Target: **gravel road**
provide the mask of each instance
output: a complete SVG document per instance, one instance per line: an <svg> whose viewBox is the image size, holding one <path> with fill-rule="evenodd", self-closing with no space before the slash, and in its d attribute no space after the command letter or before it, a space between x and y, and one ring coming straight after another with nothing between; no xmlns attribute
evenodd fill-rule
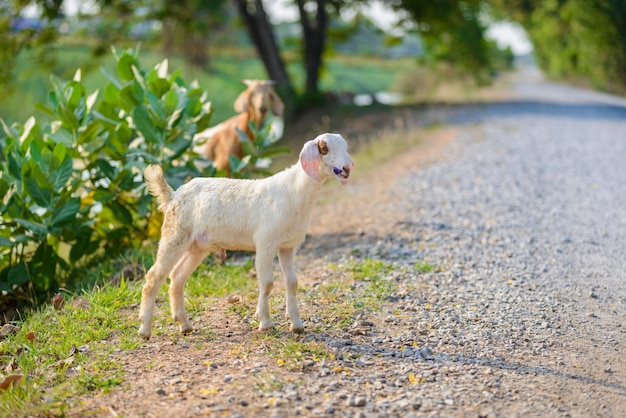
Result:
<svg viewBox="0 0 626 418"><path fill-rule="evenodd" d="M153 339L138 349L114 354L126 373L125 384L108 395L81 399L69 415L182 416L226 416L431 417L626 416L626 99L544 82L530 70L515 81L512 94L502 102L436 107L405 113L394 125L410 130L440 122L444 127L424 133L436 140L410 151L359 180L358 167L352 187L332 189L342 195L316 207L309 236L297 261L302 284L301 311L307 330L301 339L321 342L335 353L332 361L305 361L299 370L287 370L262 351L237 360L227 356L234 343L246 344L254 330L236 317L224 321L227 307L211 307L203 317L193 319L199 332L181 338L172 324L170 336ZM390 262L394 268L387 278L396 288L380 314L367 314L354 320L354 328L339 334L312 332L310 324L316 320L314 286L336 278L327 263L368 256ZM259 376L271 376L276 390L259 390ZM433 271L416 268L417 264L435 266Z"/></svg>
<svg viewBox="0 0 626 418"><path fill-rule="evenodd" d="M404 376L413 371L426 382L401 394L415 406L417 416L626 416L626 99L544 82L537 73L530 70L517 77L511 99L496 103L435 108L417 117L417 125L438 121L452 127L454 138L446 145L442 160L425 168L398 175L389 185L382 204L361 222L361 236L368 237L368 222L381 210L393 221L381 229L391 229L376 245L352 243L364 253L408 266L424 260L443 269L438 273L398 278L405 290L389 313L400 310L409 314L398 341L416 341L436 354L420 365L399 363ZM371 412L408 414L408 410L377 409L374 401Z"/></svg>
<svg viewBox="0 0 626 418"><path fill-rule="evenodd" d="M437 315L423 315L423 320L440 326L435 341L437 370L453 367L462 375L465 368L484 376L473 389L463 385L458 388L454 379L445 379L450 398L443 394L444 386L421 393L422 398L463 403L462 390L479 392L486 412L498 416L626 416L626 315L626 100L538 81L531 72L518 85L515 101L453 110L448 119L460 133L447 149L450 159L419 172L400 177L395 184L399 195L408 196L401 204L407 213L400 226L424 242L419 255L433 264L449 266L445 272L422 281L432 287L423 298L446 308ZM451 414L469 411L460 405Z"/></svg>

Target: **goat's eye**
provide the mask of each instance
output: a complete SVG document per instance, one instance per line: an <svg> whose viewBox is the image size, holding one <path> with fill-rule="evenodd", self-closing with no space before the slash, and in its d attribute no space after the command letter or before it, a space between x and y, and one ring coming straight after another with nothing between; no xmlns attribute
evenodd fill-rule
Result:
<svg viewBox="0 0 626 418"><path fill-rule="evenodd" d="M324 156L325 155L327 155L329 151L327 144L322 140L320 140L318 144L319 153Z"/></svg>

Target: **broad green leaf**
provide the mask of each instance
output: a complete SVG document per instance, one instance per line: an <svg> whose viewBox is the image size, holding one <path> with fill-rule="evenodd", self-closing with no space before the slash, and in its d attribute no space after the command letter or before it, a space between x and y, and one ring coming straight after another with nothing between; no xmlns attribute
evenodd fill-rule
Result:
<svg viewBox="0 0 626 418"><path fill-rule="evenodd" d="M120 92L119 102L119 106L125 111L129 113L132 112L133 108L141 102L136 98L134 88L133 86L129 84L123 88Z"/></svg>
<svg viewBox="0 0 626 418"><path fill-rule="evenodd" d="M12 247L16 244L7 237L0 236L0 247Z"/></svg>
<svg viewBox="0 0 626 418"><path fill-rule="evenodd" d="M161 141L159 133L151 120L147 110L144 105L140 105L133 108L132 115L133 121L135 125L138 130L147 141L154 144L159 144Z"/></svg>
<svg viewBox="0 0 626 418"><path fill-rule="evenodd" d="M102 204L107 204L114 196L114 195L111 191L104 189L98 189L94 192L93 197L93 199L97 202L104 203Z"/></svg>
<svg viewBox="0 0 626 418"><path fill-rule="evenodd" d="M119 221L124 225L132 225L132 216L129 210L122 204L117 200L111 201L109 206L112 211L115 218Z"/></svg>
<svg viewBox="0 0 626 418"><path fill-rule="evenodd" d="M72 81L73 82L68 82L65 88L65 95L67 102L68 107L73 109L77 107L82 100L85 94L84 86L78 82Z"/></svg>
<svg viewBox="0 0 626 418"><path fill-rule="evenodd" d="M118 122L117 121L112 119L97 111L93 111L92 113L96 119L100 120L114 126L117 125Z"/></svg>
<svg viewBox="0 0 626 418"><path fill-rule="evenodd" d="M157 78L149 83L149 87L152 92L159 98L160 98L171 90L171 85L169 81L163 78Z"/></svg>
<svg viewBox="0 0 626 418"><path fill-rule="evenodd" d="M176 90L173 89L168 91L163 99L162 99L164 103L163 107L166 114L172 114L178 107L179 100L179 96Z"/></svg>
<svg viewBox="0 0 626 418"><path fill-rule="evenodd" d="M121 87L118 88L115 84L111 83L110 83L105 87L104 92L103 99L104 101L113 105L117 105L119 101Z"/></svg>
<svg viewBox="0 0 626 418"><path fill-rule="evenodd" d="M71 198L65 203L60 206L53 212L50 225L53 227L58 227L70 220L74 219L76 215L80 209L80 198Z"/></svg>
<svg viewBox="0 0 626 418"><path fill-rule="evenodd" d="M135 58L125 52L118 60L116 68L119 76L121 80L133 80L133 73L132 68L136 63Z"/></svg>
<svg viewBox="0 0 626 418"><path fill-rule="evenodd" d="M7 280L9 284L18 285L24 284L28 282L31 277L29 273L25 262L20 262L10 267L8 274Z"/></svg>
<svg viewBox="0 0 626 418"><path fill-rule="evenodd" d="M48 233L48 228L44 225L40 223L30 221L17 217L13 220L21 225L36 236L36 237L41 238Z"/></svg>
<svg viewBox="0 0 626 418"><path fill-rule="evenodd" d="M165 115L164 114L164 110L159 99L155 94L150 91L146 92L146 94L148 101L148 102L153 113L161 119L163 119Z"/></svg>
<svg viewBox="0 0 626 418"><path fill-rule="evenodd" d="M196 98L191 98L193 99L188 100L186 111L186 112L189 116L194 117L198 116L202 111L203 108L200 100Z"/></svg>
<svg viewBox="0 0 626 418"><path fill-rule="evenodd" d="M125 145L129 143L131 139L132 132L126 121L122 121L116 128L115 133L120 143Z"/></svg>
<svg viewBox="0 0 626 418"><path fill-rule="evenodd" d="M116 178L117 174L116 170L107 160L100 158L98 159L97 159L96 163L101 172L108 178L113 181Z"/></svg>
<svg viewBox="0 0 626 418"><path fill-rule="evenodd" d="M60 167L53 171L51 178L53 185L55 191L60 191L64 187L71 176L73 172L73 162L71 156L66 156L62 163Z"/></svg>
<svg viewBox="0 0 626 418"><path fill-rule="evenodd" d="M59 163L64 160L66 153L66 147L64 143L62 142L58 142L55 146L53 150L53 155L56 161Z"/></svg>
<svg viewBox="0 0 626 418"><path fill-rule="evenodd" d="M26 187L31 197L32 197L36 204L43 208L52 209L53 203L51 193L49 189L44 189L39 186L34 178L28 177L25 182Z"/></svg>
<svg viewBox="0 0 626 418"><path fill-rule="evenodd" d="M100 128L100 124L94 120L88 124L81 127L79 130L78 144L82 144L91 142L98 134Z"/></svg>
<svg viewBox="0 0 626 418"><path fill-rule="evenodd" d="M167 148L170 150L170 154L167 158L171 161L177 160L191 145L193 141L183 138L185 137L179 137L175 142L168 144Z"/></svg>
<svg viewBox="0 0 626 418"><path fill-rule="evenodd" d="M9 169L9 172L15 179L20 180L22 179L20 164L18 162L15 158L13 153L9 153L7 156L7 160Z"/></svg>

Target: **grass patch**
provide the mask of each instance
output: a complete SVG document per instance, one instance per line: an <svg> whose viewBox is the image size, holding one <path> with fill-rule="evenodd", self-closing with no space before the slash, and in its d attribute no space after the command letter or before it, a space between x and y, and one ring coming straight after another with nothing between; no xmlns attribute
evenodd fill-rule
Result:
<svg viewBox="0 0 626 418"><path fill-rule="evenodd" d="M130 283L123 280L119 286L105 285L73 295L65 294L65 305L56 311L51 305L32 312L19 324L20 330L5 339L0 347L0 370L11 369L10 373L23 375L22 383L17 387L0 392L0 416L34 415L39 416L61 416L67 414L80 396L90 393L103 394L124 385L124 372L114 353L121 351L132 351L143 343L136 335L138 323L136 317L143 280ZM342 332L353 323L355 317L362 311L376 312L381 309L386 298L396 288L388 276L393 266L379 260L368 259L360 261L350 260L344 264L329 266L336 271L336 278L329 282L300 292L303 308L310 310L320 319L312 325L317 331ZM237 313L242 316L252 317L257 297L256 280L250 277L251 258L243 262L220 265L208 264L200 268L189 281L186 288L186 306L191 315L201 314L216 299L235 293L244 295L244 300L255 302L229 305L228 311ZM260 334L251 333L248 341L233 348L233 355L246 358L253 353L263 352L278 367L293 371L303 370L306 365L334 358L329 348L319 341L307 341L301 336L282 331L280 326L276 331ZM167 304L167 286L162 286L159 293L161 313L155 315L155 335L172 332L172 328L158 325L172 322ZM270 391L282 386L281 381L258 375L256 384L261 390ZM275 314L284 310L284 295L276 290L271 298L272 310ZM103 266L103 271L115 270L110 266ZM200 329L200 333L211 334L210 330Z"/></svg>
<svg viewBox="0 0 626 418"><path fill-rule="evenodd" d="M427 262L423 261L419 261L415 264L414 268L416 272L421 273L430 273L435 271L437 269L433 265Z"/></svg>
<svg viewBox="0 0 626 418"><path fill-rule="evenodd" d="M0 393L0 415L12 416L26 414L63 415L65 401L68 397L94 391L106 392L124 381L120 366L109 356L116 350L132 350L141 344L136 335L136 323L125 311L139 300L140 290L139 282L129 285L123 281L119 287L102 287L66 300L65 306L58 310L48 305L30 314L20 325L20 330L3 341L0 350L0 369L6 369L10 365L13 373L25 376L20 386Z"/></svg>
<svg viewBox="0 0 626 418"><path fill-rule="evenodd" d="M349 328L354 322L357 315L361 312L376 312L380 311L386 298L393 293L396 288L395 284L387 276L393 267L389 264L379 260L371 259L360 261L349 260L346 264L329 266L336 271L340 277L336 280L322 284L313 289L308 289L303 296L305 306L314 306L316 311L311 321L316 332L329 332Z"/></svg>
<svg viewBox="0 0 626 418"><path fill-rule="evenodd" d="M364 172L378 167L384 163L419 145L423 142L422 134L416 130L410 130L401 134L395 133L385 134L378 139L359 146L358 150L354 156L355 164L360 171Z"/></svg>

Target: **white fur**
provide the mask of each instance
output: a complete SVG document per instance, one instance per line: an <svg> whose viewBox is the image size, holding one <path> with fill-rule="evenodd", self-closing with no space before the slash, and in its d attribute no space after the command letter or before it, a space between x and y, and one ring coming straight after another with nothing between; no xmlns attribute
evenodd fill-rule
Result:
<svg viewBox="0 0 626 418"><path fill-rule="evenodd" d="M157 166L149 166L144 173L150 191L157 199L164 216L161 239L155 263L146 275L146 282L143 288L140 312L140 336L149 340L156 296L159 288L169 274L171 280L169 292L172 315L180 324L181 332L186 333L193 329L185 313L183 292L186 280L208 254L228 249L256 251L255 265L259 284L259 296L256 314L259 320L259 330L272 329L274 325L269 314L268 298L273 282L273 261L277 252L286 284L286 313L290 321L292 332L303 332L303 324L298 314L296 294L297 280L294 264L295 251L303 241L310 222L311 211L324 181L335 176L345 185L354 166L345 141L339 134L323 134L305 144L298 163L268 178L260 180L240 180L225 178L195 178L175 191L165 182L161 168ZM322 150L325 155L310 150ZM304 164L309 167L307 173L303 168ZM310 167L317 167L313 174Z"/></svg>

